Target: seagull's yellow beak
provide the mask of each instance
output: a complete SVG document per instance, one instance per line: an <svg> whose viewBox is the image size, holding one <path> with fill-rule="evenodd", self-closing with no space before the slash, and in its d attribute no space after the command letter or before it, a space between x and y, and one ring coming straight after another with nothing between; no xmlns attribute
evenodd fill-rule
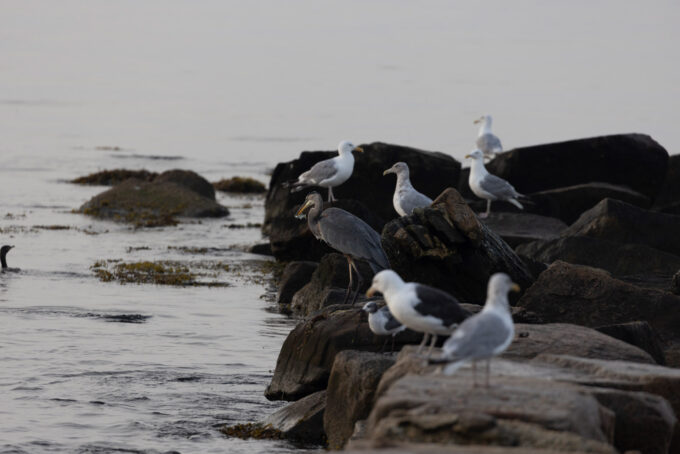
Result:
<svg viewBox="0 0 680 454"><path fill-rule="evenodd" d="M511 287L511 290L515 292L520 292L521 289L519 285L515 283L513 283Z"/></svg>
<svg viewBox="0 0 680 454"><path fill-rule="evenodd" d="M388 174L393 173L393 169L391 168L389 169L388 169L383 172L383 176L387 175Z"/></svg>
<svg viewBox="0 0 680 454"><path fill-rule="evenodd" d="M296 216L299 216L303 214L306 210L306 209L310 207L313 203L311 200L307 200L301 207L298 211L297 210Z"/></svg>
<svg viewBox="0 0 680 454"><path fill-rule="evenodd" d="M357 147L354 148L353 151L364 152L363 148L357 146Z"/></svg>
<svg viewBox="0 0 680 454"><path fill-rule="evenodd" d="M378 291L375 287L372 286L367 290L366 295L366 296L370 298L371 297Z"/></svg>
<svg viewBox="0 0 680 454"><path fill-rule="evenodd" d="M473 122L473 124L477 124L481 123L484 119L484 117L481 117L477 119Z"/></svg>
<svg viewBox="0 0 680 454"><path fill-rule="evenodd" d="M473 157L469 154L467 154L466 156L465 154L465 159L469 159Z"/></svg>

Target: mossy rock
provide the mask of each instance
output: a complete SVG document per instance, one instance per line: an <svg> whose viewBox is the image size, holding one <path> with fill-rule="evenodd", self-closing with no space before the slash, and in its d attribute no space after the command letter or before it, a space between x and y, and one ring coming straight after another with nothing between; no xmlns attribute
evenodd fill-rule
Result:
<svg viewBox="0 0 680 454"><path fill-rule="evenodd" d="M114 169L112 170L105 170L97 172L71 180L71 183L86 185L97 185L112 186L120 183L128 179L133 178L144 181L153 181L159 174L145 170Z"/></svg>
<svg viewBox="0 0 680 454"><path fill-rule="evenodd" d="M135 179L130 179L94 197L80 207L79 212L99 218L131 223L137 226L151 226L173 225L177 223L176 216L189 217L223 217L229 214L228 209L207 197L201 195L185 186L169 181L160 181L148 182Z"/></svg>
<svg viewBox="0 0 680 454"><path fill-rule="evenodd" d="M246 177L237 177L239 176L227 179L223 179L217 182L213 183L213 185L217 190L225 192L242 193L263 193L267 190L264 184L252 178Z"/></svg>
<svg viewBox="0 0 680 454"><path fill-rule="evenodd" d="M215 200L215 190L210 182L195 172L188 170L174 169L163 172L155 178L154 182L158 183L165 182L172 182L184 187L212 200Z"/></svg>

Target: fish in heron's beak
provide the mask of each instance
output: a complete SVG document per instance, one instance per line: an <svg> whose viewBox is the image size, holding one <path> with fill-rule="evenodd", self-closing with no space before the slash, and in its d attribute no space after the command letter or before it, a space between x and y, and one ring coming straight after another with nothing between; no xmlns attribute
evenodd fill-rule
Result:
<svg viewBox="0 0 680 454"><path fill-rule="evenodd" d="M519 285L515 283L513 283L510 289L515 292L520 292L521 289Z"/></svg>
<svg viewBox="0 0 680 454"><path fill-rule="evenodd" d="M305 202L297 212L295 216L296 218L300 219L304 219L305 216L304 213L313 203L311 200L306 200Z"/></svg>
<svg viewBox="0 0 680 454"><path fill-rule="evenodd" d="M357 147L354 148L353 151L364 152L363 148L357 146Z"/></svg>
<svg viewBox="0 0 680 454"><path fill-rule="evenodd" d="M367 290L366 295L366 296L370 298L371 297L378 291L375 287L372 286Z"/></svg>

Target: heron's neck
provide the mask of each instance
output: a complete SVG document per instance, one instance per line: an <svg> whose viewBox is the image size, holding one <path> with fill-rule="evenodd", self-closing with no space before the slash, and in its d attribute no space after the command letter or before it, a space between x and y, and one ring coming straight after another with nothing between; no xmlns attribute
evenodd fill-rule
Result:
<svg viewBox="0 0 680 454"><path fill-rule="evenodd" d="M317 239L321 237L319 226L319 221L322 209L315 204L308 212L307 216L308 224L309 228L312 233Z"/></svg>
<svg viewBox="0 0 680 454"><path fill-rule="evenodd" d="M488 174L488 172L485 167L482 159L473 159L471 163L471 176L473 175L477 177L482 177Z"/></svg>
<svg viewBox="0 0 680 454"><path fill-rule="evenodd" d="M486 116L480 127L478 135L481 136L485 134L491 133L492 129L492 118Z"/></svg>

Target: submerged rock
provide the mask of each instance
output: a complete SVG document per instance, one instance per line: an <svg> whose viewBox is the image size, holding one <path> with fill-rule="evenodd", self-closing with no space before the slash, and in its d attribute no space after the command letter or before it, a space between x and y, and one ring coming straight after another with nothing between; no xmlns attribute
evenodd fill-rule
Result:
<svg viewBox="0 0 680 454"><path fill-rule="evenodd" d="M531 285L533 278L530 270L509 246L479 220L455 189L449 188L434 201L431 208L414 210L414 214L391 221L385 226L382 237L383 247L394 270L407 281L413 281L433 286L449 292L462 302L478 304L485 301L488 279L494 272L505 272L524 289Z"/></svg>
<svg viewBox="0 0 680 454"><path fill-rule="evenodd" d="M105 170L97 172L71 180L71 183L87 185L97 185L112 186L120 183L128 179L133 178L143 181L153 181L158 175L158 173L145 170L114 169L112 170Z"/></svg>
<svg viewBox="0 0 680 454"><path fill-rule="evenodd" d="M323 417L326 406L326 391L319 391L303 398L277 411L265 419L261 424L263 427L273 429L279 432L286 438L296 441L313 444L324 444L326 439L324 431Z"/></svg>
<svg viewBox="0 0 680 454"><path fill-rule="evenodd" d="M204 178L195 172L188 170L178 169L174 169L163 172L154 179L154 182L158 183L167 182L172 182L191 190L211 200L215 200L215 191L212 185Z"/></svg>
<svg viewBox="0 0 680 454"><path fill-rule="evenodd" d="M214 189L225 192L242 193L248 194L249 193L263 193L267 191L266 186L261 182L249 177L240 177L236 176L228 179L223 179L213 183Z"/></svg>

